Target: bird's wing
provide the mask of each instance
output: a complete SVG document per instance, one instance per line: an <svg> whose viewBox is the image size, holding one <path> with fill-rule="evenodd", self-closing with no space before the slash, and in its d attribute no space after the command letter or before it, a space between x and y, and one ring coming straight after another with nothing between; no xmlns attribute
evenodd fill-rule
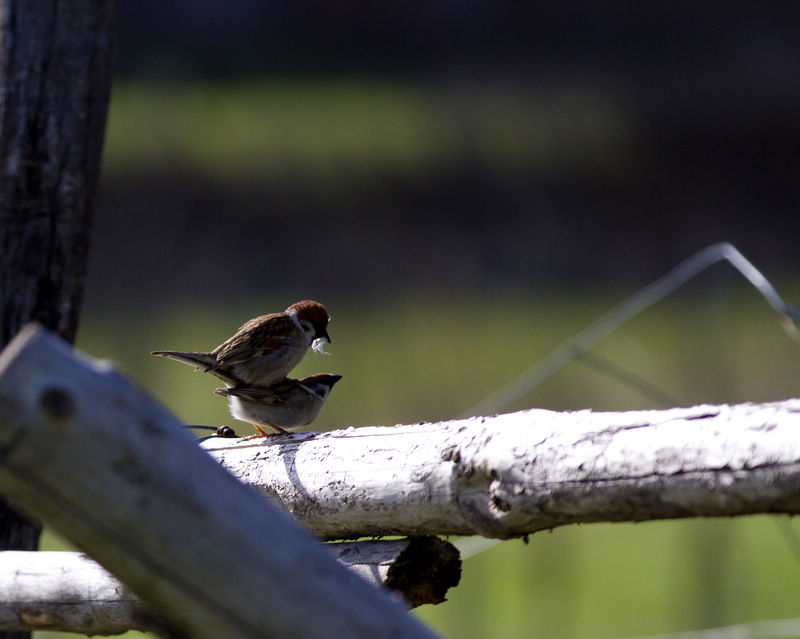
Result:
<svg viewBox="0 0 800 639"><path fill-rule="evenodd" d="M217 361L215 368L241 363L254 358L262 357L282 347L290 344L297 337L298 327L292 318L283 313L279 313L251 319L240 328L237 333L213 351Z"/></svg>
<svg viewBox="0 0 800 639"><path fill-rule="evenodd" d="M243 385L230 388L219 388L214 391L218 394L225 396L232 396L249 401L278 406L289 402L293 394L297 392L301 389L309 392L305 388L299 385L293 380L288 379L267 387Z"/></svg>

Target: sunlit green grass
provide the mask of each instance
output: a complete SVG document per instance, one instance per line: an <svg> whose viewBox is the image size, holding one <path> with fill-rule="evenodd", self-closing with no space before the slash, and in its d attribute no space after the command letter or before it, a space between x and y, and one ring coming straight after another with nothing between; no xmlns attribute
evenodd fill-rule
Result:
<svg viewBox="0 0 800 639"><path fill-rule="evenodd" d="M314 185L318 189L358 178L360 184L387 173L420 179L436 169L468 162L511 174L535 168L545 173L565 168L613 166L625 155L631 126L622 108L610 95L569 90L532 92L509 86L455 86L447 88L401 82L381 82L344 78L296 81L276 79L191 84L117 83L113 91L104 158L106 175L113 177L143 171L166 170L192 172L216 180L271 180Z"/></svg>
<svg viewBox="0 0 800 639"><path fill-rule="evenodd" d="M461 585L450 592L448 603L420 608L418 614L446 637L462 639L509 637L609 638L668 632L761 619L797 616L800 566L775 517L761 516L735 519L579 526L533 535L527 545L520 541L503 542L465 561ZM455 418L593 321L623 296L610 293L560 298L485 295L479 299L411 297L378 304L347 300L325 300L332 314L330 357L309 353L294 375L326 371L344 374L314 426L321 428ZM759 296L743 286L708 301L680 293L631 321L598 346L597 352L653 382L684 404L776 400L799 395L800 345L789 340ZM222 399L212 393L216 381L181 364L148 355L155 348L200 349L214 347L250 316L284 307L289 300L276 300L267 307L218 310L176 307L121 317L102 315L84 318L78 346L96 356L110 358L187 423L233 424ZM510 408L613 409L659 407L659 402L576 362ZM237 423L239 433L250 433L247 424Z"/></svg>
<svg viewBox="0 0 800 639"><path fill-rule="evenodd" d="M441 606L420 608L419 615L449 637L579 637L584 639L635 636L725 625L757 619L797 617L797 564L774 520L764 516L731 520L708 520L638 524L607 524L565 528L533 536L527 546L519 541L504 543L465 561L462 585L450 592L449 601Z"/></svg>

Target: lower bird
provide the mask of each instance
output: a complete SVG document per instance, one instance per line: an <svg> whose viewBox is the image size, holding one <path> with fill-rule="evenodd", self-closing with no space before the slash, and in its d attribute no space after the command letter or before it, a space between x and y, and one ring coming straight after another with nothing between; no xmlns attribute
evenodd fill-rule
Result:
<svg viewBox="0 0 800 639"><path fill-rule="evenodd" d="M251 423L259 434L254 437L264 437L271 436L261 427L270 427L283 434L310 424L318 415L334 384L341 379L342 375L324 374L316 374L298 380L286 378L269 386L241 385L229 388L218 388L215 392L228 398L231 415L236 419Z"/></svg>

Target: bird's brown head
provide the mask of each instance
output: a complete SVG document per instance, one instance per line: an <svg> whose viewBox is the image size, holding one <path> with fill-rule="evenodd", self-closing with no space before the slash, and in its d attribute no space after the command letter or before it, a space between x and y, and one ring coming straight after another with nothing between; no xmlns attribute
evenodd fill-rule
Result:
<svg viewBox="0 0 800 639"><path fill-rule="evenodd" d="M286 309L286 313L294 314L304 331L309 335L312 340L322 339L330 343L331 340L327 332L327 327L330 317L324 306L318 302L311 300L304 300L291 305Z"/></svg>
<svg viewBox="0 0 800 639"><path fill-rule="evenodd" d="M323 373L309 376L300 380L300 383L309 388L313 389L315 393L325 399L335 383L342 379L341 375Z"/></svg>
<svg viewBox="0 0 800 639"><path fill-rule="evenodd" d="M342 375L322 373L323 374L315 374L308 377L302 381L307 382L319 383L332 387L335 383L342 379Z"/></svg>

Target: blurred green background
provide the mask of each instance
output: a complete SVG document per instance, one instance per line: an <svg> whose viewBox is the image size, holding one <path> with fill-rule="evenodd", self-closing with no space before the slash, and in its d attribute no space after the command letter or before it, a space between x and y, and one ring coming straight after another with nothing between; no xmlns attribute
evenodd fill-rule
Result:
<svg viewBox="0 0 800 639"><path fill-rule="evenodd" d="M78 347L109 359L188 423L233 424L213 379L147 353L154 349L209 349L222 341L247 319L307 297L321 300L332 313L330 357L308 354L294 375L328 371L344 375L315 424L319 429L454 418L500 388L627 296L707 244L729 239L771 279L790 304L800 298L797 259L800 133L797 86L799 5L731 3L724 10L687 3L649 5L489 2L385 5L178 1L168 6L149 0L121 5L118 61ZM422 618L448 639L545 636L586 639L640 636L775 618L798 617L800 529L786 517L570 527L497 545L465 560L462 581L443 605L418 610ZM730 268L719 264L615 332L592 351L642 377L681 404L778 400L798 396L798 345L787 338L763 300ZM620 410L665 405L604 372L576 361L507 410L526 408ZM48 530L45 548L63 543Z"/></svg>

